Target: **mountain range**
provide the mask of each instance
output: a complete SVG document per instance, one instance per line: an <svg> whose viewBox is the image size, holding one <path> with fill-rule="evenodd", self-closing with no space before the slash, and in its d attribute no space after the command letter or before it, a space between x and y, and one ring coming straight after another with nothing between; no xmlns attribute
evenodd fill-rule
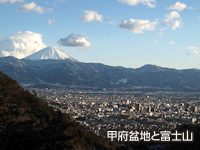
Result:
<svg viewBox="0 0 200 150"><path fill-rule="evenodd" d="M0 70L7 74L18 81L21 85L26 86L32 86L37 87L51 85L59 86L82 87L102 88L141 89L160 89L182 91L200 91L200 70L194 69L176 70L176 69L160 67L155 65L146 65L142 67L135 69L122 67L118 66L119 67L110 66L98 63L84 63L78 61L66 54L67 55L62 54L60 50L54 47L49 47L23 59L18 59L14 57L0 57ZM55 50L54 53L57 59L53 57L40 57L43 56L48 56L49 51ZM61 54L58 58L56 53L57 53Z"/></svg>

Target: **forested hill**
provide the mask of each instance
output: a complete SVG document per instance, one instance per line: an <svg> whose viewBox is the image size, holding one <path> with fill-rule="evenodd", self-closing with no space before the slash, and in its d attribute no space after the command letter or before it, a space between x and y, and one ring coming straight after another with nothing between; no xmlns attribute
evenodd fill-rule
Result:
<svg viewBox="0 0 200 150"><path fill-rule="evenodd" d="M91 133L87 132L84 128L77 123L71 120L69 116L65 114L63 114L59 111L55 111L50 107L41 99L31 94L26 90L20 87L17 82L13 80L9 77L1 72L0 73L0 142L1 150L6 149L12 150L13 149L27 150L34 149L69 149L84 150L97 149L101 150L106 149L117 149L112 145L110 145L108 141Z"/></svg>

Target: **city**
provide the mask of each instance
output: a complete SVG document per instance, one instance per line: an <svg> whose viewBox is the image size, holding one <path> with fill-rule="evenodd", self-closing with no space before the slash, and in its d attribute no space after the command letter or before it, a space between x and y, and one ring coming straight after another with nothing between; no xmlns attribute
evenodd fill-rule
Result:
<svg viewBox="0 0 200 150"><path fill-rule="evenodd" d="M200 98L199 93L184 92L136 92L104 91L77 91L61 89L34 89L29 90L36 92L39 97L45 98L50 106L54 107L55 110L59 109L64 113L68 113L71 117L89 130L94 132L95 134L100 135L106 137L106 130L135 130L133 129L142 130L154 131L157 130L171 130L175 129L179 126L186 124L200 124L200 114L198 110L200 110Z"/></svg>

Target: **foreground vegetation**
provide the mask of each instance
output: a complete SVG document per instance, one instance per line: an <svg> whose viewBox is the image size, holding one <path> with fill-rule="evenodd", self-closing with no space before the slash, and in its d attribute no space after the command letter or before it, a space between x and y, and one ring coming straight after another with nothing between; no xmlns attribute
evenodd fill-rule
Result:
<svg viewBox="0 0 200 150"><path fill-rule="evenodd" d="M13 80L6 75L0 72L0 143L1 149L21 149L19 150L28 149L74 149L81 150L100 149L98 150L107 149L114 149L118 148L108 142L107 140L88 132L81 126L77 123L71 120L67 114L63 114L59 111L55 111L50 107L41 99L30 93L26 90L20 87L17 82Z"/></svg>

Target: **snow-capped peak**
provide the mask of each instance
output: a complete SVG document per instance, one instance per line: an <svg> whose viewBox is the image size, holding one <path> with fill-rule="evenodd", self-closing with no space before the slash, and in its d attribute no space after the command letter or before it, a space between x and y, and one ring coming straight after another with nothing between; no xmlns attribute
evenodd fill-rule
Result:
<svg viewBox="0 0 200 150"><path fill-rule="evenodd" d="M61 50L55 46L51 46L47 47L39 51L24 58L25 59L36 60L51 59L61 59L59 60L69 59L73 61L77 61L75 59L65 53Z"/></svg>

